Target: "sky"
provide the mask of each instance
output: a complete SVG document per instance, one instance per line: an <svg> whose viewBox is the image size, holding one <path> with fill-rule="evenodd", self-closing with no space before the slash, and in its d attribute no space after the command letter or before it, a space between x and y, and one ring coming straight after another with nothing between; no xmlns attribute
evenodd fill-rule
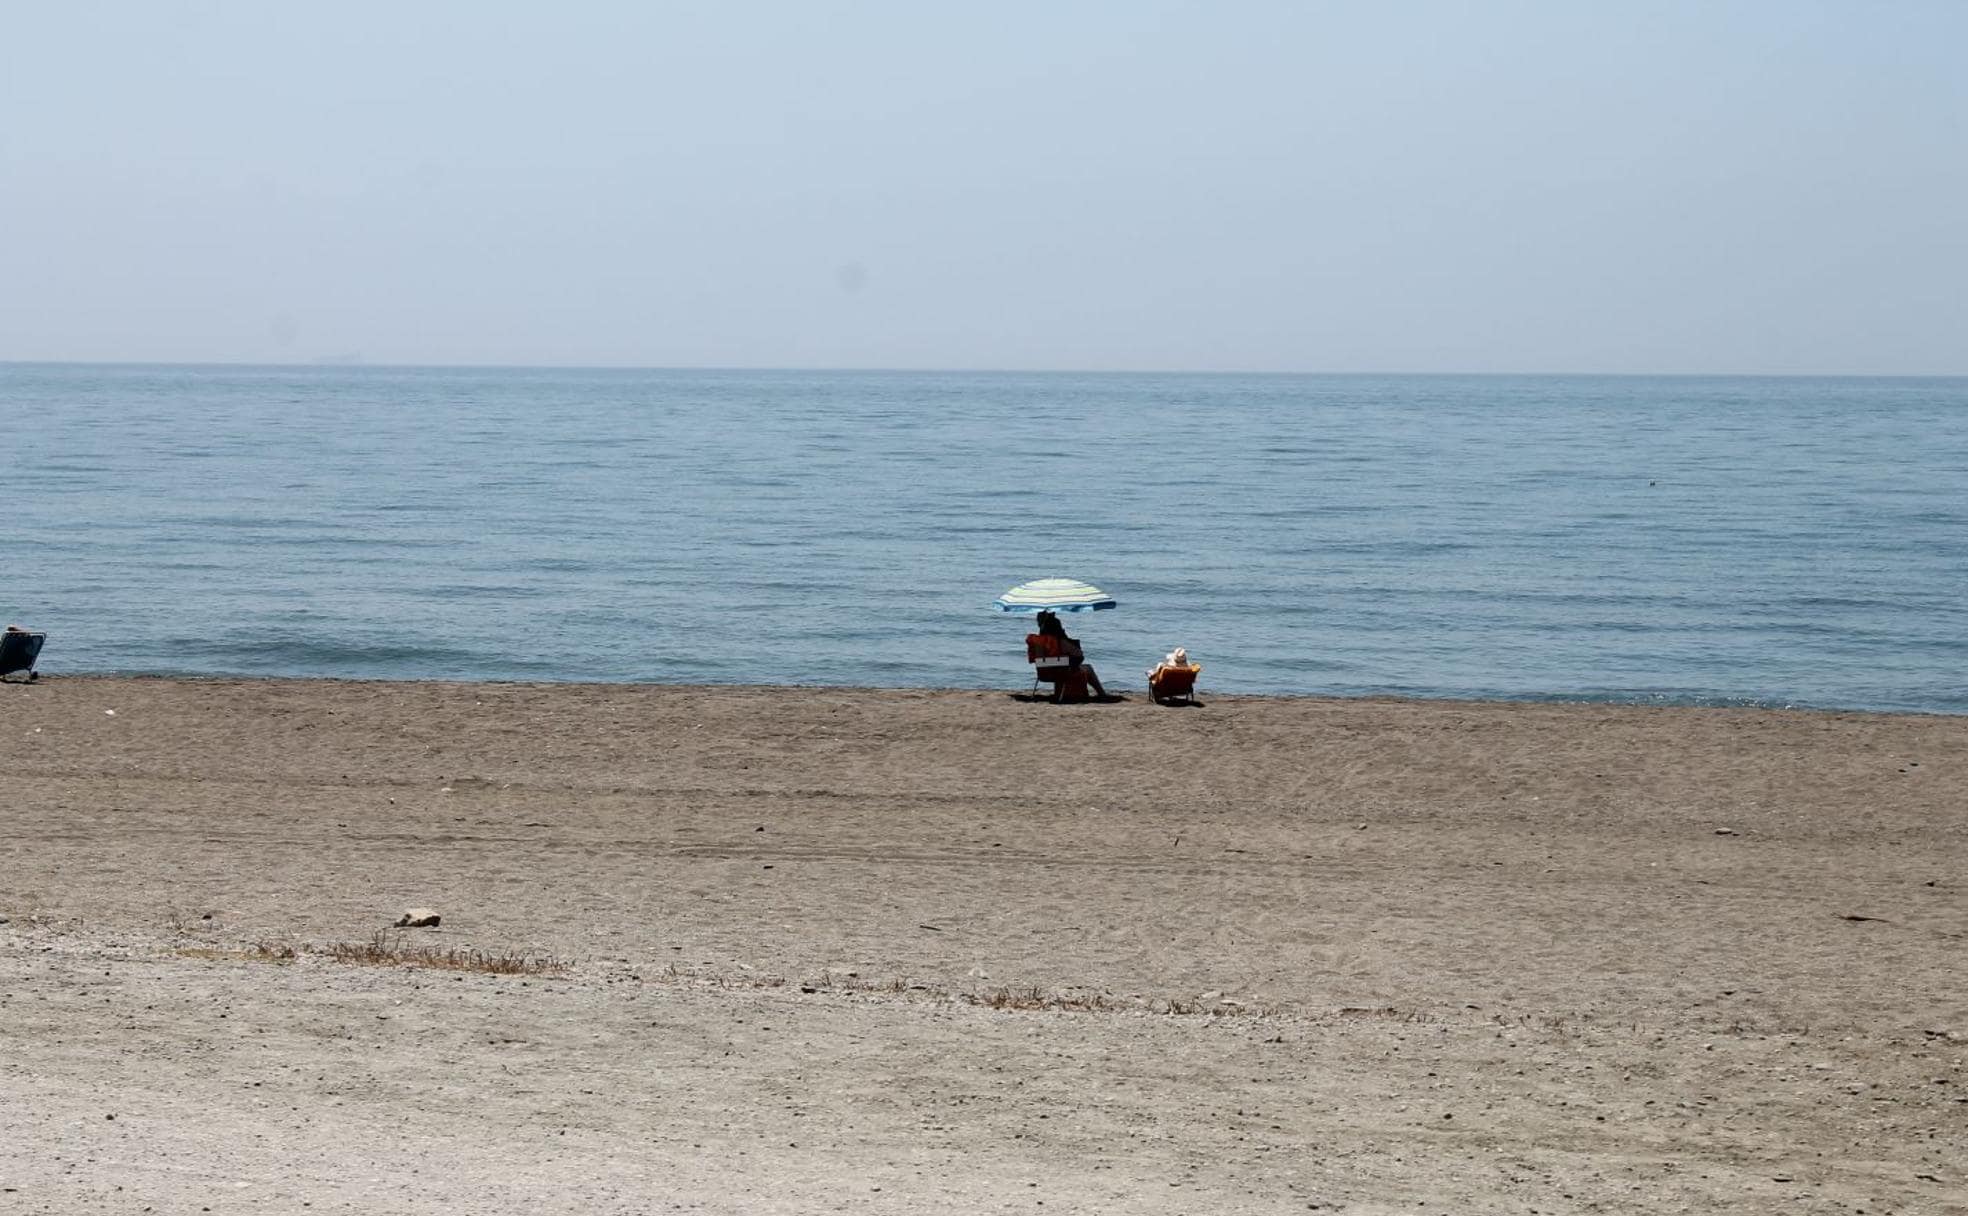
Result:
<svg viewBox="0 0 1968 1216"><path fill-rule="evenodd" d="M1957 0L1546 2L940 3L374 2L0 2L0 360L1133 370L1875 374L1968 374L1968 4Z"/></svg>

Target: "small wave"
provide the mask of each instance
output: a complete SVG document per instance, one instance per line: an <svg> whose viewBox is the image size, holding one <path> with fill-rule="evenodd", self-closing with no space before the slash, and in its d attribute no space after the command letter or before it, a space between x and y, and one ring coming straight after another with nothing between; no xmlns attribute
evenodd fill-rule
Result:
<svg viewBox="0 0 1968 1216"><path fill-rule="evenodd" d="M451 583L416 586L407 589L414 595L420 598L438 601L464 601L530 599L542 598L556 593L555 588L514 583L490 584Z"/></svg>
<svg viewBox="0 0 1968 1216"><path fill-rule="evenodd" d="M483 668L492 655L460 647L392 641L386 633L371 637L325 633L317 636L222 639L185 637L172 648L180 659L190 657L222 661L229 670L327 676L350 670L468 671Z"/></svg>

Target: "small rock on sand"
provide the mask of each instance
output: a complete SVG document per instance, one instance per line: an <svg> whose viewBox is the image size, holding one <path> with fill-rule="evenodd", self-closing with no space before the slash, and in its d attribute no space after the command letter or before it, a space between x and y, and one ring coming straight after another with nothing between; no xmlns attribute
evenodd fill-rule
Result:
<svg viewBox="0 0 1968 1216"><path fill-rule="evenodd" d="M441 920L440 914L433 909L420 907L406 909L395 923L395 927L437 927Z"/></svg>

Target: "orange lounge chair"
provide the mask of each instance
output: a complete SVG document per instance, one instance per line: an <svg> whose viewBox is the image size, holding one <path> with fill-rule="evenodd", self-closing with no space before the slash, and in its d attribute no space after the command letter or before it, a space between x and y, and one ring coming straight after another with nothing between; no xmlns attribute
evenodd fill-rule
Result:
<svg viewBox="0 0 1968 1216"><path fill-rule="evenodd" d="M1149 689L1153 700L1158 704L1195 704L1194 689L1195 681L1202 668L1200 664L1173 666L1165 663L1159 665L1149 673Z"/></svg>

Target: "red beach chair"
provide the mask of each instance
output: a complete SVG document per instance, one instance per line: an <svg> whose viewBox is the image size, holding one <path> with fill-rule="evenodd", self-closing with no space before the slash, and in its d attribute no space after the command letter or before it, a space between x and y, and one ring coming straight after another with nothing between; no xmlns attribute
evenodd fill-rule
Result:
<svg viewBox="0 0 1968 1216"><path fill-rule="evenodd" d="M1053 684L1052 700L1056 702L1083 701L1088 700L1088 685L1083 671L1076 667L1070 657L1057 652L1053 640L1042 634L1035 633L1027 635L1027 661L1033 666L1034 678L1031 694L1036 700L1041 684Z"/></svg>

